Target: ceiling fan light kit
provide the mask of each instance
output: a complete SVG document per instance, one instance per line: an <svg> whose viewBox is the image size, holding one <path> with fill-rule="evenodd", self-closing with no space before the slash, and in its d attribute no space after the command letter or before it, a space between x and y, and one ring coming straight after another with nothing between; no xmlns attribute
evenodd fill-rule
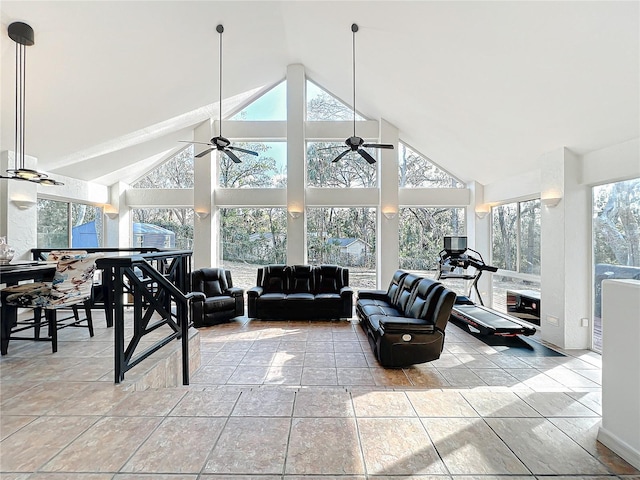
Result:
<svg viewBox="0 0 640 480"><path fill-rule="evenodd" d="M182 141L183 143L200 144L211 147L196 155L195 158L200 158L208 154L213 150L217 150L228 156L234 163L241 163L241 159L233 152L239 152L255 156L259 155L257 152L233 146L230 140L222 136L222 66L223 68L222 59L222 35L224 31L224 25L220 24L215 28L219 35L219 123L219 135L211 139L210 143L191 141Z"/></svg>
<svg viewBox="0 0 640 480"><path fill-rule="evenodd" d="M31 169L25 168L25 122L26 76L26 47L34 44L34 32L31 26L22 22L13 22L8 27L8 35L16 44L16 54L15 119L14 158L15 168L7 170L8 176L0 176L0 178L14 180L27 181L44 185L63 185L63 183L50 178L44 173Z"/></svg>

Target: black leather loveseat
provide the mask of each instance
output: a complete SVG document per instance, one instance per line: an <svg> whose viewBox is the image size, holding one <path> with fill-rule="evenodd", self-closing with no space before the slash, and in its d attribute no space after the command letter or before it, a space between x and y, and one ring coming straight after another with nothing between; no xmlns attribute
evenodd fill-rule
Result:
<svg viewBox="0 0 640 480"><path fill-rule="evenodd" d="M317 266L305 265L268 265L257 269L257 285L247 291L248 316L252 318L265 319L297 319L306 320L313 319L324 320L352 317L353 299L352 289L348 285L349 269L334 265L321 265Z"/></svg>
<svg viewBox="0 0 640 480"><path fill-rule="evenodd" d="M356 306L356 313L365 332L375 355L381 365L385 367L400 367L432 361L439 358L444 345L445 330L456 296L454 292L446 288L439 282L403 271L398 269L393 277L387 291L381 290L360 290Z"/></svg>

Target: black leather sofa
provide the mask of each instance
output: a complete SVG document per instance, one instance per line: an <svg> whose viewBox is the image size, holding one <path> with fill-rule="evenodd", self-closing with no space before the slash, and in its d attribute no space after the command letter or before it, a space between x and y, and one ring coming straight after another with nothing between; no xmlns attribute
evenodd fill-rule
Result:
<svg viewBox="0 0 640 480"><path fill-rule="evenodd" d="M192 291L205 293L205 300L195 299L192 303L192 319L195 327L203 327L215 325L229 320L236 317L244 315L244 292L241 288L233 287L231 272L223 268L204 268L192 271Z"/></svg>
<svg viewBox="0 0 640 480"><path fill-rule="evenodd" d="M398 269L394 275L387 290L360 290L356 304L356 313L373 351L380 364L385 367L402 367L431 361L439 358L444 345L445 329L457 295L435 280L421 277Z"/></svg>
<svg viewBox="0 0 640 480"><path fill-rule="evenodd" d="M353 299L353 290L348 286L349 278L349 269L334 265L321 265L317 266L305 265L268 265L257 269L257 286L247 290L247 304L249 318L268 319L326 320L352 317Z"/></svg>

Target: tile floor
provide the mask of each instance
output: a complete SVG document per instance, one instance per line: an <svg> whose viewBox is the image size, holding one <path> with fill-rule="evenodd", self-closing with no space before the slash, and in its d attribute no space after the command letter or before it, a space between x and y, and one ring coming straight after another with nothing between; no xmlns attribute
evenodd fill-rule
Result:
<svg viewBox="0 0 640 480"><path fill-rule="evenodd" d="M49 343L11 342L9 354L0 361L0 477L4 480L217 480L248 479L261 480L396 479L449 480L601 479L610 478L640 479L640 473L596 441L601 411L600 356L589 351L571 351L568 357L514 357L486 345L450 324L444 353L438 361L401 370L380 369L356 321L324 322L263 322L240 319L229 324L199 330L202 367L191 375L191 386L130 392L113 383L111 332L96 313L96 336L89 340L85 330L62 331L58 354L51 355Z"/></svg>

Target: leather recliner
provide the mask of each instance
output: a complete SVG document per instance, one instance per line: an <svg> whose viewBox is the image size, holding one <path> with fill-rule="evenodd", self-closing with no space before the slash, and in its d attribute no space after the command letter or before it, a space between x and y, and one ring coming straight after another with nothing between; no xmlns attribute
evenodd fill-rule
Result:
<svg viewBox="0 0 640 480"><path fill-rule="evenodd" d="M244 315L244 292L241 288L233 287L231 272L223 268L202 268L192 272L192 291L204 293L206 299L202 300L195 299L192 303L192 314L194 327L205 327L222 323L236 317Z"/></svg>

